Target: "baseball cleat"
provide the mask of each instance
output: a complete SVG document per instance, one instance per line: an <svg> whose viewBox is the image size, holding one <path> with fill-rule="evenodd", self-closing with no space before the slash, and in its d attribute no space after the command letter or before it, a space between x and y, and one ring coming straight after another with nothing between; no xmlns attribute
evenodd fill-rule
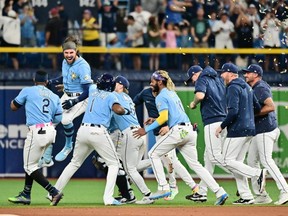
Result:
<svg viewBox="0 0 288 216"><path fill-rule="evenodd" d="M238 199L238 200L233 202L233 204L240 205L254 204L254 199L243 199L242 198Z"/></svg>
<svg viewBox="0 0 288 216"><path fill-rule="evenodd" d="M259 192L261 193L265 190L266 180L267 171L266 169L262 169L261 173L257 181L257 182L259 186Z"/></svg>
<svg viewBox="0 0 288 216"><path fill-rule="evenodd" d="M229 196L228 195L226 192L225 194L221 195L218 199L217 197L217 202L216 200L215 205L224 205Z"/></svg>
<svg viewBox="0 0 288 216"><path fill-rule="evenodd" d="M154 200L150 199L148 198L150 197L145 196L141 199L143 200L136 201L135 204L142 205L146 205L155 203L154 202Z"/></svg>
<svg viewBox="0 0 288 216"><path fill-rule="evenodd" d="M47 194L45 198L49 200L51 203L52 201L52 195L48 194Z"/></svg>
<svg viewBox="0 0 288 216"><path fill-rule="evenodd" d="M150 197L148 198L153 200L162 198L167 197L171 195L171 191L169 190L158 190L157 192L153 193L149 196Z"/></svg>
<svg viewBox="0 0 288 216"><path fill-rule="evenodd" d="M268 204L272 202L272 200L268 194L266 195L260 195L256 196L254 203L255 204Z"/></svg>
<svg viewBox="0 0 288 216"><path fill-rule="evenodd" d="M108 203L104 205L109 206L116 206L123 205L126 203L121 203L121 202L115 199L111 202L113 203Z"/></svg>
<svg viewBox="0 0 288 216"><path fill-rule="evenodd" d="M54 165L54 161L52 159L49 161L48 161L43 158L42 157L39 161L38 166L41 168L46 167L50 167Z"/></svg>
<svg viewBox="0 0 288 216"><path fill-rule="evenodd" d="M61 162L59 161L64 161L73 149L72 147L70 148L69 148L65 146L60 152L56 155L55 160Z"/></svg>
<svg viewBox="0 0 288 216"><path fill-rule="evenodd" d="M288 203L288 193L281 193L278 201L274 202L275 205L283 205L287 203Z"/></svg>
<svg viewBox="0 0 288 216"><path fill-rule="evenodd" d="M188 195L185 197L186 199L191 200L195 202L206 202L207 200L207 195L202 195L197 193L193 193L195 194Z"/></svg>
<svg viewBox="0 0 288 216"><path fill-rule="evenodd" d="M60 193L56 194L58 195L52 196L52 202L49 204L52 206L57 206L57 205L59 202L63 197L63 193L58 192Z"/></svg>
<svg viewBox="0 0 288 216"><path fill-rule="evenodd" d="M31 201L30 196L29 197L24 195L23 192L20 192L18 196L8 198L8 201L13 203L16 204L30 205Z"/></svg>
<svg viewBox="0 0 288 216"><path fill-rule="evenodd" d="M135 196L131 199L128 199L124 197L119 199L115 198L115 199L119 201L123 204L132 204L136 202L137 200Z"/></svg>
<svg viewBox="0 0 288 216"><path fill-rule="evenodd" d="M167 197L164 197L164 200L168 201L173 200L178 193L179 193L177 185L176 187L170 187L171 193L171 195Z"/></svg>

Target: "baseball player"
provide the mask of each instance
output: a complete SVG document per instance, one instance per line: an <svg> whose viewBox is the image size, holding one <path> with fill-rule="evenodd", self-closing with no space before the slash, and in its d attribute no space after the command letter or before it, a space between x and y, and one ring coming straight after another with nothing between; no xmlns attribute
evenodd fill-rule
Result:
<svg viewBox="0 0 288 216"><path fill-rule="evenodd" d="M121 158L123 163L124 169L128 175L131 180L144 196L141 200L137 201L136 200L136 204L153 204L154 200L149 199L151 192L145 183L143 178L138 171L137 167L141 160L145 152L145 143L144 138L139 139L133 138L133 131L137 130L140 126L135 112L135 106L131 98L128 94L128 90L130 85L129 81L123 76L118 76L114 79L116 84L114 93L117 97L121 105L131 112L127 115L123 116L115 114L113 115L115 122L120 130L123 134L122 144L121 151ZM147 168L150 164L149 159L147 161Z"/></svg>
<svg viewBox="0 0 288 216"><path fill-rule="evenodd" d="M169 185L166 180L160 157L177 147L185 159L190 168L194 170L196 173L208 186L216 195L217 199L214 205L223 205L228 197L228 195L222 187L221 188L211 175L198 161L196 144L197 136L197 132L193 130L193 128L187 115L185 112L181 101L174 90L175 88L174 84L166 71L158 70L152 74L150 85L153 91L157 94L156 99L156 105L158 110L159 116L154 122L144 129L144 127L134 131L134 136L139 137L167 122L170 129L164 136L157 141L148 153L156 179L158 183L158 191L150 195L150 199L157 199L169 196L171 193Z"/></svg>
<svg viewBox="0 0 288 216"><path fill-rule="evenodd" d="M238 70L237 66L231 63L225 63L221 69L221 76L224 80L224 82L227 87L226 92L227 108L228 112L226 117L219 127L216 130L215 137L219 137L220 133L227 127L227 136L223 144L223 152L222 150L223 160L222 165L232 173L235 177L240 199L232 203L235 204L254 204L254 198L249 188L247 178L257 177L258 184L260 193L264 190L267 170L266 169L262 169L253 168L243 163L253 135L255 135L254 110L254 106L256 112L260 109L260 105L256 103L251 87L242 79L238 77Z"/></svg>
<svg viewBox="0 0 288 216"><path fill-rule="evenodd" d="M88 100L86 99L88 95L88 89L92 82L91 75L91 70L89 65L79 54L78 47L79 43L77 39L72 36L68 36L65 40L62 46L64 58L62 65L62 76L58 78L49 81L49 85L56 84L64 84L64 93L61 99L64 111L63 112L63 117L61 122L64 128L65 138L66 139L64 148L56 155L55 160L57 161L61 161L65 160L73 148L73 144L72 140L74 132L73 120L80 115L85 112L87 105ZM49 149L49 152L45 152L44 159L44 163L50 163L52 153L52 149Z"/></svg>
<svg viewBox="0 0 288 216"><path fill-rule="evenodd" d="M263 72L262 68L256 64L251 64L248 68L243 70L246 81L252 88L258 100L261 105L261 109L259 113L255 117L255 121L256 135L252 139L252 143L248 151L247 162L249 166L255 167L259 167L259 158L261 163L267 170L275 181L278 188L280 192L279 200L273 204L282 205L288 202L288 186L286 181L276 164L272 157L273 146L277 141L280 135L280 131L277 124L277 120L275 110L275 106L272 97L272 93L270 87L266 82L262 80ZM266 190L261 193L259 192L257 182L255 178L252 178L252 187L255 194L256 194L255 203L260 204L265 204L273 202Z"/></svg>
<svg viewBox="0 0 288 216"><path fill-rule="evenodd" d="M20 192L18 196L9 198L8 201L15 203L25 204L29 205L31 202L31 192L33 181L34 180L47 190L52 197L51 205L57 205L63 195L63 194L50 184L50 183L43 175L38 164L41 156L48 145L54 143L56 135L56 131L53 125L59 123L62 117L62 109L59 97L49 90L46 86L48 82L48 74L44 71L37 71L34 78L35 86L23 88L17 97L12 101L10 106L12 111L15 111L25 105L26 123L29 129L23 151L23 159L25 174L25 185L23 191Z"/></svg>
<svg viewBox="0 0 288 216"><path fill-rule="evenodd" d="M119 101L115 95L111 93L114 87L114 83L113 76L109 74L103 74L97 81L97 82L89 87L89 95L87 109L85 113L80 127L77 133L77 137L74 150L73 157L70 162L63 171L56 183L55 186L59 191L63 191L63 190L70 179L81 166L85 160L92 152L94 150L98 153L108 166L108 171L106 179L106 184L103 199L105 205L121 205L122 203L113 198L114 188L118 172L120 165L114 145L108 133L107 128L109 127L112 115L112 111L120 115L130 114L130 111L123 108L119 103Z"/></svg>
<svg viewBox="0 0 288 216"><path fill-rule="evenodd" d="M160 158L162 162L167 171L171 193L170 196L163 198L166 200L173 200L178 193L178 188L176 183L175 173L177 173L186 184L190 187L192 191L198 190L198 185L196 184L187 170L179 160L176 154L176 148L171 151ZM148 124L150 120L155 120L159 116L157 108L155 102L155 98L156 94L152 90L152 88L148 88L143 90L134 97L133 101L136 107L144 102L148 112L149 120L144 123ZM157 142L165 133L161 133L164 129L163 127L168 125L165 123L157 128L153 130L155 137ZM160 127L162 130L160 133ZM169 128L168 127L167 133Z"/></svg>
<svg viewBox="0 0 288 216"><path fill-rule="evenodd" d="M204 124L204 129L205 151L204 155L205 167L212 176L214 172L215 165L221 166L222 156L222 146L223 138L217 138L215 135L215 131L220 125L226 116L225 86L222 79L218 77L217 73L212 67L208 66L203 69L199 65L195 65L190 67L187 73L189 78L185 81L186 86L191 80L195 85L194 100L190 104L190 108L195 109L199 103L200 105L201 116ZM192 193L192 195L187 195L186 199L203 202L207 200L207 187L204 181L201 181L199 185L200 190L196 193Z"/></svg>

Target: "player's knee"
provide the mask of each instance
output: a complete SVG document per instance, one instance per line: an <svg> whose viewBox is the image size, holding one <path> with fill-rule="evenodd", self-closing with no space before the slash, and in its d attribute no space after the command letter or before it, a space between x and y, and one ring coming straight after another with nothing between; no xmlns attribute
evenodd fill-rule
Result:
<svg viewBox="0 0 288 216"><path fill-rule="evenodd" d="M72 124L72 122L73 120L69 118L70 119L66 119L62 118L62 122L61 120L62 125L67 125Z"/></svg>
<svg viewBox="0 0 288 216"><path fill-rule="evenodd" d="M150 150L148 153L148 157L151 159L160 158L160 155L155 151L151 152Z"/></svg>

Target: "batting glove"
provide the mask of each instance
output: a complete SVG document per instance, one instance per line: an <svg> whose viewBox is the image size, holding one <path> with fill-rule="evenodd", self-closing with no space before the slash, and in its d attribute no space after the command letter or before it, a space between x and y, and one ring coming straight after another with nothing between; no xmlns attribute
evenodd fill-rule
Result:
<svg viewBox="0 0 288 216"><path fill-rule="evenodd" d="M62 108L67 110L71 108L76 104L79 102L78 98L74 99L65 100L62 104Z"/></svg>

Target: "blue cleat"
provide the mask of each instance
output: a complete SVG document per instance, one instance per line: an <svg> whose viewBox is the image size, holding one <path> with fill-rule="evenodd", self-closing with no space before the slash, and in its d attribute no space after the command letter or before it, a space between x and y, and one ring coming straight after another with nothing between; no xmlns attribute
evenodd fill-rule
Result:
<svg viewBox="0 0 288 216"><path fill-rule="evenodd" d="M125 204L126 203L121 203L121 202L115 199L114 199L112 203L104 204L107 206L117 206Z"/></svg>
<svg viewBox="0 0 288 216"><path fill-rule="evenodd" d="M169 190L158 190L157 192L153 193L149 196L149 199L153 200L162 198L167 197L169 197L171 195L171 191Z"/></svg>
<svg viewBox="0 0 288 216"><path fill-rule="evenodd" d="M56 156L55 159L57 161L64 161L73 149L72 147L70 148L69 148L65 146Z"/></svg>
<svg viewBox="0 0 288 216"><path fill-rule="evenodd" d="M226 200L227 200L229 196L228 195L226 192L225 194L221 195L218 199L217 197L217 202L216 200L215 205L224 205Z"/></svg>

